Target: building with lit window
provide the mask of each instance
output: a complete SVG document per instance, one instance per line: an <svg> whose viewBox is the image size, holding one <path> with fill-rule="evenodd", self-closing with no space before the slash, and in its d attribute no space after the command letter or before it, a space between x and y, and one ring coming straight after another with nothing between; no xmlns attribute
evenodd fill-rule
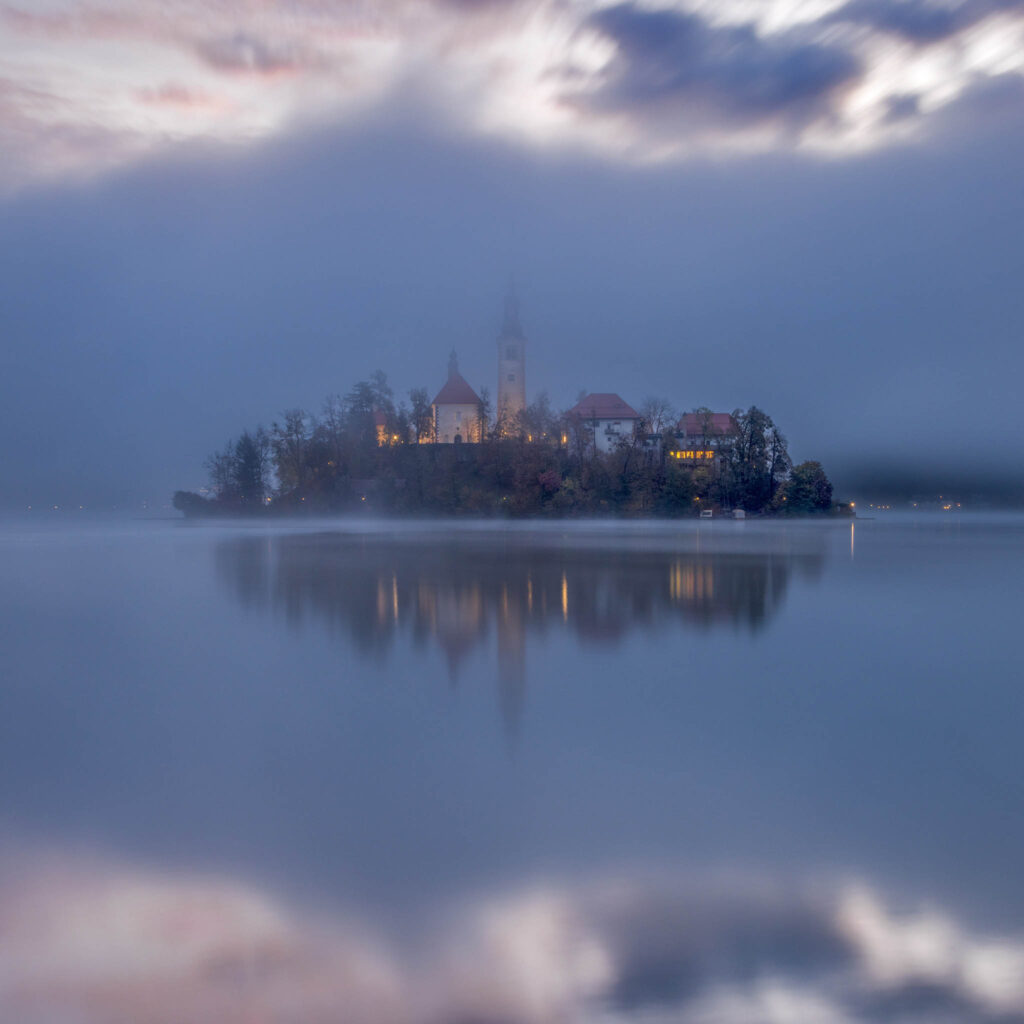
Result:
<svg viewBox="0 0 1024 1024"><path fill-rule="evenodd" d="M695 467L713 463L732 443L739 434L739 428L733 416L727 413L695 412L684 414L680 419L675 433L676 445L668 454L669 458Z"/></svg>

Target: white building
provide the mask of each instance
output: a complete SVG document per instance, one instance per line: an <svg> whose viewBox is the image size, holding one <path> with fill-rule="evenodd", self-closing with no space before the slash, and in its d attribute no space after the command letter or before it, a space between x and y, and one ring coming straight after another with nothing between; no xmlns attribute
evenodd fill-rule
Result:
<svg viewBox="0 0 1024 1024"><path fill-rule="evenodd" d="M613 393L594 393L588 395L568 412L568 417L577 421L579 427L590 431L593 443L598 451L611 452L623 441L632 439L641 416L618 395Z"/></svg>
<svg viewBox="0 0 1024 1024"><path fill-rule="evenodd" d="M481 437L480 412L480 398L458 371L456 354L452 352L449 362L448 379L433 401L434 439L437 443L479 442Z"/></svg>

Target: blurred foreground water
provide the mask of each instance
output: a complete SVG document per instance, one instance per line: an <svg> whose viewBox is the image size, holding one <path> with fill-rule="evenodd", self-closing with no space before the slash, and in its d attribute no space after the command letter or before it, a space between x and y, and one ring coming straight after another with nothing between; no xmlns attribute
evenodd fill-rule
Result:
<svg viewBox="0 0 1024 1024"><path fill-rule="evenodd" d="M1024 517L952 515L818 523L297 524L87 523L61 518L0 524L0 828L0 1021L20 1024L618 1021L736 1022L1024 1021L1024 712L1020 582L1024 561Z"/></svg>

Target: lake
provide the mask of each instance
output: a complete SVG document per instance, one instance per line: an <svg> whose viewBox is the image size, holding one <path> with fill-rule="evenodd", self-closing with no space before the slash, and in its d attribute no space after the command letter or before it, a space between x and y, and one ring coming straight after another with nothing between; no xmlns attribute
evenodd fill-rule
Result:
<svg viewBox="0 0 1024 1024"><path fill-rule="evenodd" d="M1021 584L1024 573L1024 516L949 512L826 522L442 523L323 521L288 524L86 520L63 514L0 523L0 827L0 1019L6 1024L434 1022L685 1022L735 1024L1024 1021L1024 661Z"/></svg>

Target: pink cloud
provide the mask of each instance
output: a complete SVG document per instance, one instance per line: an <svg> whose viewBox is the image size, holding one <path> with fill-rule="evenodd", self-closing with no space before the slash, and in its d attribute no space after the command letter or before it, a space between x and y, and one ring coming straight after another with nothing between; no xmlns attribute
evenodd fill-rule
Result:
<svg viewBox="0 0 1024 1024"><path fill-rule="evenodd" d="M410 1024L463 1020L500 1020L516 1024L574 1024L594 1017L623 1024L651 1018L709 1020L730 1024L793 1018L771 1014L771 1007L800 1008L804 1019L910 1021L914 994L926 983L934 1010L983 1020L1024 1011L1024 940L975 933L935 908L894 915L876 891L864 886L789 886L754 876L715 877L682 871L659 876L619 873L567 883L526 883L505 892L476 894L439 918L420 920L422 942L390 942L362 917L320 914L288 905L261 888L227 877L146 869L81 855L35 853L0 862L0 1019L26 1024L314 1024Z"/></svg>
<svg viewBox="0 0 1024 1024"><path fill-rule="evenodd" d="M157 107L170 107L178 110L217 111L229 109L231 105L227 100L212 95L204 91L192 89L179 83L169 82L158 88L139 90L136 95L140 101L147 105Z"/></svg>

